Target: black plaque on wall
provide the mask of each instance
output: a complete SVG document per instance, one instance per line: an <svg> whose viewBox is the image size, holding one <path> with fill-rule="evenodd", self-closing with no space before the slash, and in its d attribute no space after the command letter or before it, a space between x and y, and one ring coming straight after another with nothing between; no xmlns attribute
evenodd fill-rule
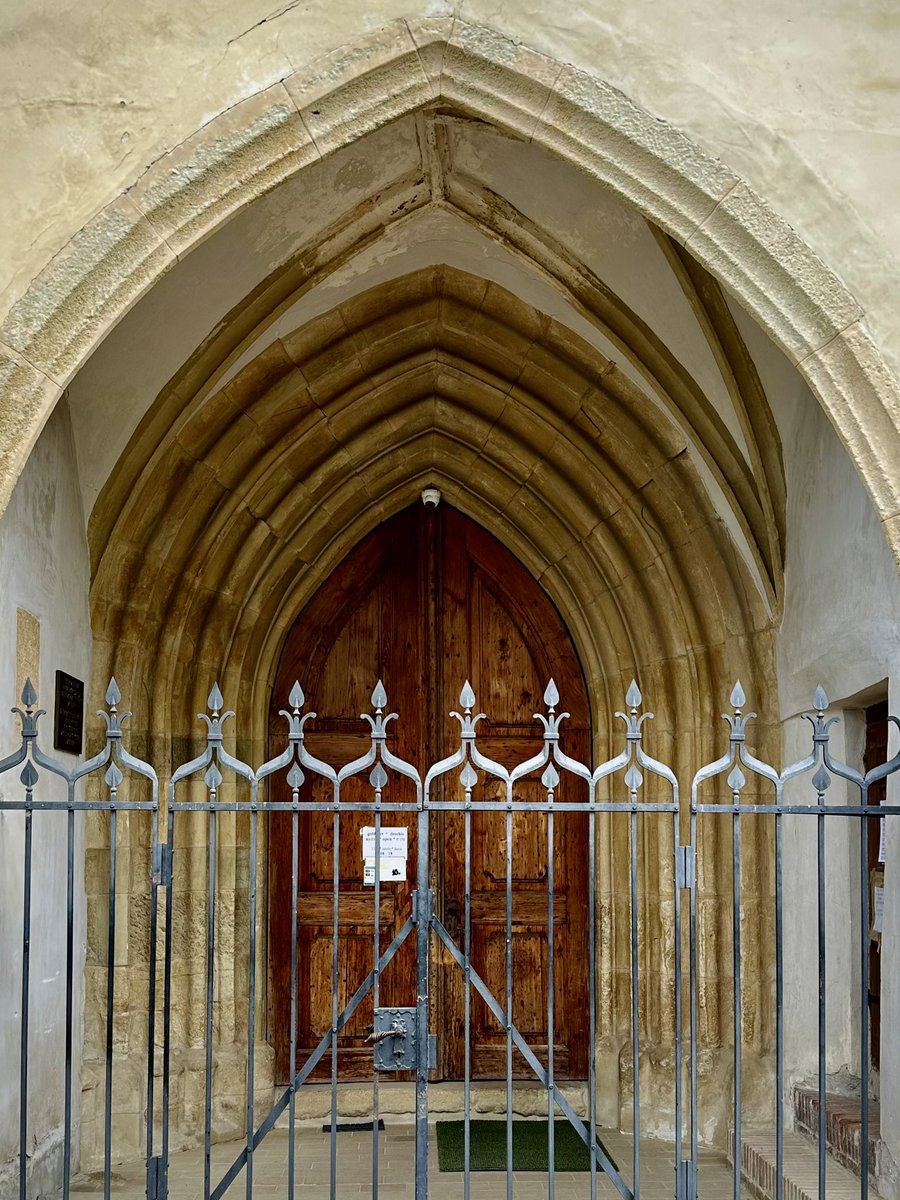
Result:
<svg viewBox="0 0 900 1200"><path fill-rule="evenodd" d="M54 719L54 749L77 755L82 753L84 722L84 682L62 671L56 670L56 683Z"/></svg>

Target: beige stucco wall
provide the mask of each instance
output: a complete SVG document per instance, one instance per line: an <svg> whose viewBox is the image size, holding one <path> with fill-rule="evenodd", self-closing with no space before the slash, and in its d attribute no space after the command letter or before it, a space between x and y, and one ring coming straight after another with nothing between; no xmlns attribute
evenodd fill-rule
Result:
<svg viewBox="0 0 900 1200"><path fill-rule="evenodd" d="M393 18L456 15L503 31L554 58L599 74L651 112L682 130L748 180L848 284L868 316L877 339L896 365L900 362L900 321L895 304L900 252L900 215L894 202L900 183L896 131L900 126L896 65L900 18L889 0L821 1L810 4L711 5L708 0L559 4L383 0L377 5L356 2L271 5L262 0L201 1L188 9L169 0L139 6L18 1L4 6L0 36L5 182L0 208L4 242L0 269L6 309L54 254L113 196L133 182L149 163L217 114L334 47L345 45Z"/></svg>
<svg viewBox="0 0 900 1200"><path fill-rule="evenodd" d="M43 746L51 753L55 672L58 668L86 681L90 680L91 642L89 622L87 546L68 411L64 402L55 410L21 478L0 527L0 561L3 580L0 601L0 759L18 746L19 724L9 709L18 699L16 637L17 609L23 609L39 622L39 653L32 648L23 656L43 707L50 711L41 720ZM62 1160L63 1065L66 967L66 814L36 814L33 819L29 1144L31 1180L36 1191L58 1187ZM16 811L0 813L0 1146L0 1196L14 1194L19 1121L19 1044L21 1025L21 960L24 817ZM84 859L83 820L76 819L74 939L75 950L74 1109L77 1119L80 1107L81 1024L85 944ZM65 801L65 789L44 776L34 793L37 800ZM17 769L0 780L3 799L22 799ZM70 770L78 760L62 753L58 756Z"/></svg>

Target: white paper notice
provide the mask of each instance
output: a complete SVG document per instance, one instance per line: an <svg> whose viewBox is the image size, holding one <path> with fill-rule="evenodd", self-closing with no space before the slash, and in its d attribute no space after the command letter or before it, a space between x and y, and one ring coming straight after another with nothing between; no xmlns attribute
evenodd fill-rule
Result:
<svg viewBox="0 0 900 1200"><path fill-rule="evenodd" d="M884 897L885 891L883 887L875 887L873 890L873 923L872 928L874 933L881 933L883 929L884 905Z"/></svg>
<svg viewBox="0 0 900 1200"><path fill-rule="evenodd" d="M878 858L878 863L884 863L886 860L886 817L880 818L880 832Z"/></svg>
<svg viewBox="0 0 900 1200"><path fill-rule="evenodd" d="M384 884L406 882L406 858L381 858L380 864L379 883ZM375 857L364 860L364 875L363 884L374 887L375 881Z"/></svg>
<svg viewBox="0 0 900 1200"><path fill-rule="evenodd" d="M406 859L408 852L408 830L406 826L395 827L382 825L380 832L380 843L379 850L381 859ZM374 860L376 856L375 827L363 827L361 831L362 841L362 856L364 860Z"/></svg>

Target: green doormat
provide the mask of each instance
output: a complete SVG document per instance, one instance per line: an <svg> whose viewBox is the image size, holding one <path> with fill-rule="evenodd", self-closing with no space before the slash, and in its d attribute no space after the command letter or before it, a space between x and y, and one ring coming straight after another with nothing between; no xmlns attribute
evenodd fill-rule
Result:
<svg viewBox="0 0 900 1200"><path fill-rule="evenodd" d="M506 1120L473 1119L470 1123L470 1167L472 1171L505 1171L507 1163ZM548 1120L514 1120L512 1165L515 1171L548 1171ZM568 1120L561 1119L554 1122L555 1153L555 1170L560 1171L590 1172L590 1152ZM464 1168L464 1120L437 1121L436 1128L439 1167L442 1172L461 1172ZM615 1162L608 1150L598 1138L599 1145L615 1167Z"/></svg>

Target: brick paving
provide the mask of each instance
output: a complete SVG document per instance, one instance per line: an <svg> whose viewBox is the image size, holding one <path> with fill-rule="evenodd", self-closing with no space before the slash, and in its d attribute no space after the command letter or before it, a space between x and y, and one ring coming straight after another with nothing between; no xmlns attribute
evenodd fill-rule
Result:
<svg viewBox="0 0 900 1200"><path fill-rule="evenodd" d="M755 1130L751 1128L744 1131L741 1150L745 1187L756 1200L771 1200L775 1196L776 1162L776 1140L774 1132L767 1130ZM818 1174L819 1158L817 1147L799 1133L785 1133L783 1166L784 1176L784 1200L819 1200ZM825 1188L827 1200L860 1200L860 1180L827 1154ZM878 1200L878 1192L870 1186L869 1200Z"/></svg>
<svg viewBox="0 0 900 1200"><path fill-rule="evenodd" d="M826 1145L835 1160L859 1176L861 1168L861 1114L859 1098L849 1097L833 1093L825 1093ZM818 1135L819 1096L815 1089L799 1088L794 1093L794 1111L798 1128L816 1142ZM880 1137L880 1109L878 1103L870 1102L868 1136L868 1170L873 1176L877 1170L877 1148Z"/></svg>

